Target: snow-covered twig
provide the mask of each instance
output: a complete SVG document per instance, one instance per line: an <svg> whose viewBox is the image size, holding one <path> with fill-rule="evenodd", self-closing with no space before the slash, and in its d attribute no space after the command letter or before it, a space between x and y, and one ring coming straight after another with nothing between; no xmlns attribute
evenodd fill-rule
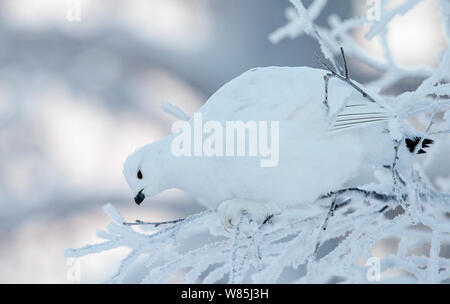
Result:
<svg viewBox="0 0 450 304"><path fill-rule="evenodd" d="M137 220L134 222L123 222L123 225L127 226L146 225L151 225L155 227L157 227L161 225L172 224L174 224L180 222L184 220L184 218L180 218L182 219L170 220L171 221L154 222L146 222L141 220Z"/></svg>
<svg viewBox="0 0 450 304"><path fill-rule="evenodd" d="M149 283L163 282L175 276L183 269L186 273L185 278L187 282L216 282L227 278L232 282L247 282L250 275L252 282L277 282L285 268L311 263L303 278L315 282L326 282L334 276L347 275L346 280L351 283L356 279L351 273L357 273L362 279L365 268L351 263L367 253L370 247L379 240L399 233L403 235L416 236L416 241L426 242L429 234L410 234L410 221L404 214L397 215L394 222L384 216L385 206L390 205L389 210L395 210L397 203L394 194L386 194L359 188L345 188L321 196L318 200L334 200L341 196L346 203L330 210L336 214L323 233L318 234L323 224L323 216L328 212L324 209L307 214L303 210L289 209L258 228L247 212L242 213L239 223L233 233L228 233L220 226L220 222L214 210L206 211L176 222L164 228L156 228L150 232L140 232L133 230L132 226L122 225L126 220L110 205L105 206L105 211L114 221L107 226L107 231L99 232L98 236L107 240L102 243L66 251L66 256L77 257L112 249L118 247L127 247L132 249L110 281L115 282L123 282L141 256L148 256L148 275L136 280ZM448 203L443 205L435 200L443 198L419 180L421 186L418 197L434 210L444 206L450 209L450 194L445 197ZM433 252L436 252L437 242L442 242L442 233L450 233L450 225L436 223L431 219L431 215L420 214L419 222L438 230L438 235L434 235ZM201 231L210 235L206 243L190 243L191 250L185 251L183 242L190 242L191 238L196 238ZM325 244L335 239L341 239L336 247L330 248L323 252ZM441 281L450 278L450 271L447 276L442 274L430 276L435 280ZM395 264L396 259L390 258L385 263L401 267L401 263ZM330 267L337 264L343 267ZM335 273L329 271L334 268ZM310 260L312 254L315 258Z"/></svg>

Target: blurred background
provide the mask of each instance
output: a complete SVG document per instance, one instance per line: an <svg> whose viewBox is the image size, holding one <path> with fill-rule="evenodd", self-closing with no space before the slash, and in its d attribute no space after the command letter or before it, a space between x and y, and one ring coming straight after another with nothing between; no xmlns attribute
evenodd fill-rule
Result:
<svg viewBox="0 0 450 304"><path fill-rule="evenodd" d="M161 110L164 100L178 105L190 115L196 110L223 84L247 70L257 66L319 66L313 56L319 49L317 43L308 37L280 41L276 46L270 43L267 35L286 23L285 9L291 6L288 1L272 0L80 0L80 20L70 20L78 1L42 0L0 0L0 283L67 283L67 270L73 264L62 255L65 248L74 248L99 241L94 232L104 227L109 219L102 211L103 204L111 203L130 221L137 219L156 221L181 217L200 211L201 207L188 195L175 190L167 191L137 207L122 175L122 164L127 155L137 148L169 134L171 124L175 119ZM393 22L388 36L394 55L400 64L411 66L437 66L438 52L446 43L441 31L438 9L434 0L428 0ZM126 251L117 251L81 258L81 282L99 282L112 275ZM328 15L334 13L344 18L365 14L365 1L330 1L317 21L326 26ZM354 79L363 82L378 76L364 66L350 63ZM354 32L355 36L371 55L382 57L382 52L378 41L368 42L363 39L364 32ZM429 165L440 169L434 177L438 182L449 178L444 155ZM416 86L419 80L409 79L398 84L390 93L398 93Z"/></svg>

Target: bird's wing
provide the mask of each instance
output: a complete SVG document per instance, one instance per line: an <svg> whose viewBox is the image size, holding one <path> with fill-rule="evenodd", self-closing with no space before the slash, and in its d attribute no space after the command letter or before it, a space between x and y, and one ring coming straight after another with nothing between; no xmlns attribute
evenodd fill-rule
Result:
<svg viewBox="0 0 450 304"><path fill-rule="evenodd" d="M288 120L301 121L316 118L309 109L313 103L319 110L323 96L323 75L327 72L322 70L304 67L266 67L262 68L256 68L246 72L227 83L211 96L198 112L202 113L204 119L222 120L263 121L275 121ZM317 119L322 118L321 112Z"/></svg>
<svg viewBox="0 0 450 304"><path fill-rule="evenodd" d="M312 131L325 130L336 132L384 121L389 119L388 113L380 106L369 101L340 80L334 79L330 80L328 89L329 95L328 101L331 120L326 121L323 108L324 92L324 76L327 71L305 67L266 67L252 69L230 81L213 94L198 112L202 112L204 120L229 121L227 120L256 121L293 121L299 123L301 127ZM330 127L328 121L333 121Z"/></svg>

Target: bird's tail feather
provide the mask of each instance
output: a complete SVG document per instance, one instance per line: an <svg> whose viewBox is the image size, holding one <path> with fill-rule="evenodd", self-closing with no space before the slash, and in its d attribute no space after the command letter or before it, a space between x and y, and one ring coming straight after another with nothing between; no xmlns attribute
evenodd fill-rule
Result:
<svg viewBox="0 0 450 304"><path fill-rule="evenodd" d="M393 118L393 114L378 104L366 103L359 101L361 102L347 104L335 117L331 126L328 130L329 134L333 134L357 128L361 128L366 126L388 121ZM426 153L425 149L435 142L431 139L427 138L423 139L419 136L413 135L405 137L405 143L408 149L412 153L422 154Z"/></svg>
<svg viewBox="0 0 450 304"><path fill-rule="evenodd" d="M417 136L413 136L413 137L406 138L405 141L407 147L410 152L413 153L417 150L416 154L423 154L427 152L423 149L430 147L429 146L435 142L431 139L426 138L422 140L422 138ZM416 147L420 144L421 143L420 147Z"/></svg>

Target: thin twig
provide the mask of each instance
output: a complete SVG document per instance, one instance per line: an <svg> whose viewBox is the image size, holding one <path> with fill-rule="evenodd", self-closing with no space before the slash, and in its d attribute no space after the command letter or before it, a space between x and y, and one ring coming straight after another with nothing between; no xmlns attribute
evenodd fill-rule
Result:
<svg viewBox="0 0 450 304"><path fill-rule="evenodd" d="M395 154L394 155L394 159L391 168L393 184L393 192L396 200L400 203L405 203L405 200L401 194L399 183L400 180L401 182L401 179L399 179L400 176L397 169L397 164L399 159L398 155L398 151L401 144L401 142L396 140L394 140L395 145L394 146L394 150ZM404 185L406 183L402 182L403 186Z"/></svg>
<svg viewBox="0 0 450 304"><path fill-rule="evenodd" d="M445 130L437 131L429 133L429 135L433 135L444 134L450 133L450 129Z"/></svg>
<svg viewBox="0 0 450 304"><path fill-rule="evenodd" d="M348 84L361 94L365 98L369 100L369 101L373 103L377 103L380 107L384 108L384 106L379 104L379 103L366 92L352 81L351 79L341 75L335 71L335 70L330 67L322 60L316 56L314 56L318 59L319 63L333 75L333 77L336 77L341 80L347 83ZM345 57L345 54L343 53L344 59L346 63ZM348 71L347 70L346 75L348 75Z"/></svg>
<svg viewBox="0 0 450 304"><path fill-rule="evenodd" d="M395 200L395 196L391 194L377 193L379 192L374 191L370 191L363 189L355 187L348 187L350 188L346 188L331 192L327 194L320 197L320 199L323 199L332 197L336 195L340 195L350 193L356 193L364 195L364 197L386 202L390 201Z"/></svg>
<svg viewBox="0 0 450 304"><path fill-rule="evenodd" d="M144 225L152 225L155 227L157 227L161 225L172 224L174 224L185 220L185 218L181 218L179 219L167 221L157 222L145 222L141 220L137 220L134 222L123 222L123 225L127 226Z"/></svg>
<svg viewBox="0 0 450 304"><path fill-rule="evenodd" d="M324 76L325 94L325 98L323 102L323 103L325 107L326 115L328 118L329 112L328 95L328 87L329 79L333 77L333 74L327 74Z"/></svg>
<svg viewBox="0 0 450 304"><path fill-rule="evenodd" d="M334 211L336 207L337 203L337 201L338 197L336 196L333 200L330 207L328 212L326 216L323 224L322 225L322 230L326 230L328 225L329 218L332 216L334 216Z"/></svg>
<svg viewBox="0 0 450 304"><path fill-rule="evenodd" d="M340 47L341 52L343 59L345 71L345 78L348 79L349 79L349 75L347 63L343 47Z"/></svg>

